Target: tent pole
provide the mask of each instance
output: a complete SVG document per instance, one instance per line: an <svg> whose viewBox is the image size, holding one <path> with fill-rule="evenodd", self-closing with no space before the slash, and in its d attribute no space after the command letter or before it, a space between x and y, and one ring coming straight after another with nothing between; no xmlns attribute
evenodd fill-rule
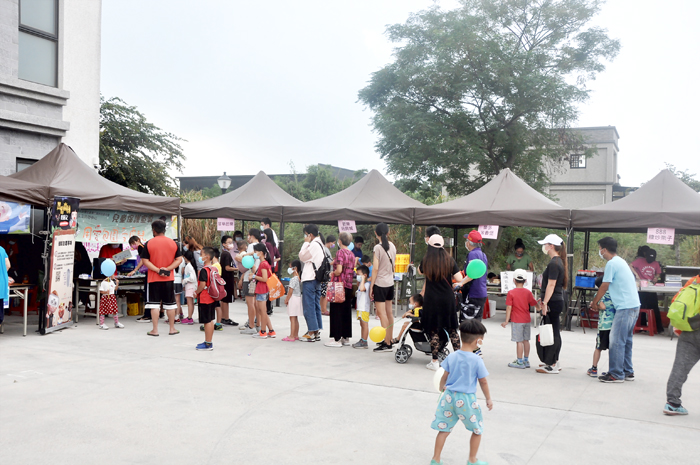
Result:
<svg viewBox="0 0 700 465"><path fill-rule="evenodd" d="M457 244L458 228L454 226L453 231L453 238L452 255L455 260L457 260Z"/></svg>
<svg viewBox="0 0 700 465"><path fill-rule="evenodd" d="M415 241L415 233L416 225L412 223L411 227L411 231L409 247L410 255L409 259L410 265L414 263Z"/></svg>
<svg viewBox="0 0 700 465"><path fill-rule="evenodd" d="M278 238L278 243L277 245L280 256L279 266L279 270L278 275L282 271L284 263L284 234L285 228L284 217L284 213L282 213L280 224L280 228Z"/></svg>
<svg viewBox="0 0 700 465"><path fill-rule="evenodd" d="M573 261L574 254L573 253L575 230L572 228L567 231L567 251L568 273L568 292L569 296L572 296L573 286L573 279L574 275L573 270L574 259Z"/></svg>
<svg viewBox="0 0 700 465"><path fill-rule="evenodd" d="M588 269L589 265L589 260L590 238L590 231L586 230L588 231L585 231L584 243L583 260L583 269Z"/></svg>

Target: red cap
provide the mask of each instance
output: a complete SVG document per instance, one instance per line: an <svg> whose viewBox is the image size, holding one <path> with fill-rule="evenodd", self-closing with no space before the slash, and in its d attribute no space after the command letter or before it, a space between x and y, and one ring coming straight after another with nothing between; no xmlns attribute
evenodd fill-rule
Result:
<svg viewBox="0 0 700 465"><path fill-rule="evenodd" d="M476 230L472 230L466 237L470 242L478 244L478 243L482 243L482 235Z"/></svg>

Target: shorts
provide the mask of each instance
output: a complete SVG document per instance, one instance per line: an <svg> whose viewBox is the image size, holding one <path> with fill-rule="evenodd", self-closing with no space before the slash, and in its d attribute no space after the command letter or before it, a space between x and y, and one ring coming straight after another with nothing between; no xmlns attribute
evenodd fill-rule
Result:
<svg viewBox="0 0 700 465"><path fill-rule="evenodd" d="M245 296L249 296L251 297L255 296L255 290L257 283L256 281L244 281L243 284L242 290Z"/></svg>
<svg viewBox="0 0 700 465"><path fill-rule="evenodd" d="M515 323L511 322L511 341L518 342L529 341L531 337L531 327L530 323Z"/></svg>
<svg viewBox="0 0 700 465"><path fill-rule="evenodd" d="M610 330L599 330L597 335L596 342L596 350L601 350L601 351L609 349L610 341Z"/></svg>
<svg viewBox="0 0 700 465"><path fill-rule="evenodd" d="M214 303L209 304L199 303L198 306L198 318L200 324L206 324L211 322L216 319L216 308Z"/></svg>
<svg viewBox="0 0 700 465"><path fill-rule="evenodd" d="M161 303L164 310L173 310L177 309L176 299L175 301L174 282L172 281L161 281L157 282L151 282L147 284L146 293L146 300L145 309L161 309Z"/></svg>
<svg viewBox="0 0 700 465"><path fill-rule="evenodd" d="M175 283L174 286L174 291L177 296L183 292L183 285L180 283Z"/></svg>
<svg viewBox="0 0 700 465"><path fill-rule="evenodd" d="M267 293L263 294L255 294L255 300L261 302L265 302L268 300L269 294L270 293Z"/></svg>
<svg viewBox="0 0 700 465"><path fill-rule="evenodd" d="M359 310L355 313L357 313L357 319L365 322L369 322L370 317L370 313L367 311L361 311Z"/></svg>
<svg viewBox="0 0 700 465"><path fill-rule="evenodd" d="M460 419L465 426L467 430L477 435L483 434L483 420L482 413L475 394L468 394L450 391L446 389L442 395L437 407L434 419L431 425L431 429L444 432L450 432Z"/></svg>
<svg viewBox="0 0 700 465"><path fill-rule="evenodd" d="M287 303L288 315L291 317L303 317L303 312L302 297L298 296L292 295L289 300L288 305Z"/></svg>
<svg viewBox="0 0 700 465"><path fill-rule="evenodd" d="M328 282L322 282L320 285L321 291L321 295L322 297L326 297L327 295L327 290Z"/></svg>
<svg viewBox="0 0 700 465"><path fill-rule="evenodd" d="M376 285L375 284L373 288L374 302L382 303L389 301L393 301L394 297L394 286L385 287L381 287Z"/></svg>
<svg viewBox="0 0 700 465"><path fill-rule="evenodd" d="M188 298L194 298L195 296L195 292L196 288L194 284L189 283L185 285L185 297Z"/></svg>

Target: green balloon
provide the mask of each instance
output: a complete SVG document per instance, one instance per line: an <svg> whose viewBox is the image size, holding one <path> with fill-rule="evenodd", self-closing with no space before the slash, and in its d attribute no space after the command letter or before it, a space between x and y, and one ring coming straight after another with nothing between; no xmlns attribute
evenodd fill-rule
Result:
<svg viewBox="0 0 700 465"><path fill-rule="evenodd" d="M486 273L487 269L486 265L481 259L476 259L469 262L467 268L467 276L472 279L478 279L482 277Z"/></svg>

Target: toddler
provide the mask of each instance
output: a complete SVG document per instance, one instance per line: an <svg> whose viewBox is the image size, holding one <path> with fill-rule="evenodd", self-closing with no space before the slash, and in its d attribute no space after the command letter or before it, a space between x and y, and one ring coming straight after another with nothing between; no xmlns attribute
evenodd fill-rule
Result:
<svg viewBox="0 0 700 465"><path fill-rule="evenodd" d="M290 320L290 335L282 340L291 342L299 340L298 334L299 330L299 323L298 318L303 316L302 297L302 293L300 279L302 268L301 260L293 260L287 271L291 276L285 301L288 308L288 313Z"/></svg>
<svg viewBox="0 0 700 465"><path fill-rule="evenodd" d="M364 265L360 265L356 270L358 282L358 286L356 295L357 305L357 319L359 320L361 328L361 336L360 340L352 345L353 348L360 349L368 349L368 344L367 340L369 332L369 324L368 326L371 305L369 296L370 280L369 282L370 273L369 268Z"/></svg>
<svg viewBox="0 0 700 465"><path fill-rule="evenodd" d="M438 431L435 444L434 455L430 465L441 465L440 456L446 440L458 420L462 421L467 430L471 432L469 457L467 465L488 465L476 458L483 431L483 420L481 410L476 398L476 386L478 382L486 399L486 404L489 410L494 408L486 378L488 374L482 358L475 354L475 350L481 347L486 329L480 321L475 319L469 319L462 322L459 328L461 335L461 349L450 354L441 364L445 371L440 382L440 389L443 393L438 403L434 419L431 428Z"/></svg>
<svg viewBox="0 0 700 465"><path fill-rule="evenodd" d="M193 318L195 293L198 281L197 266L195 259L194 254L191 250L186 250L183 256L185 265L182 282L188 309L188 317L181 320L181 324L191 325L194 323Z"/></svg>
<svg viewBox="0 0 700 465"><path fill-rule="evenodd" d="M411 317L418 318L421 316L422 307L423 303L423 296L420 294L415 294L409 298L409 311L404 314L401 318L407 318ZM403 325L397 338L392 340L392 344L397 344L401 339L404 333L409 326L413 323L415 329L420 329L420 322L408 321L403 324Z"/></svg>
<svg viewBox="0 0 700 465"><path fill-rule="evenodd" d="M263 339L276 337L276 331L272 328L266 305L269 295L267 280L272 275L271 267L268 260L269 254L267 247L263 243L259 242L252 247L256 256L260 263L254 276L251 276L251 285L255 281L255 299L256 317L260 327L260 331L251 336Z"/></svg>
<svg viewBox="0 0 700 465"><path fill-rule="evenodd" d="M113 315L114 321L115 328L124 328L124 325L119 322L118 317L118 312L117 301L115 293L119 285L118 279L113 281L109 276L100 285L100 310L99 312L100 324L99 328L103 330L108 330L109 328L105 323L105 315Z"/></svg>
<svg viewBox="0 0 700 465"><path fill-rule="evenodd" d="M587 374L592 377L598 377L598 371L597 366L603 351L609 349L610 341L610 333L616 310L607 291L599 302L599 308L598 329L596 341L596 345L593 356L593 363L591 368L587 370ZM602 283L602 277L596 278L596 287L600 287Z"/></svg>
<svg viewBox="0 0 700 465"><path fill-rule="evenodd" d="M501 325L504 329L510 321L511 323L511 340L516 343L516 360L508 364L509 367L521 369L530 368L529 356L530 348L531 326L530 306L537 306L539 310L540 305L534 298L533 293L524 287L527 277L527 271L520 269L514 271L514 282L515 288L509 291L506 298L506 319Z"/></svg>

